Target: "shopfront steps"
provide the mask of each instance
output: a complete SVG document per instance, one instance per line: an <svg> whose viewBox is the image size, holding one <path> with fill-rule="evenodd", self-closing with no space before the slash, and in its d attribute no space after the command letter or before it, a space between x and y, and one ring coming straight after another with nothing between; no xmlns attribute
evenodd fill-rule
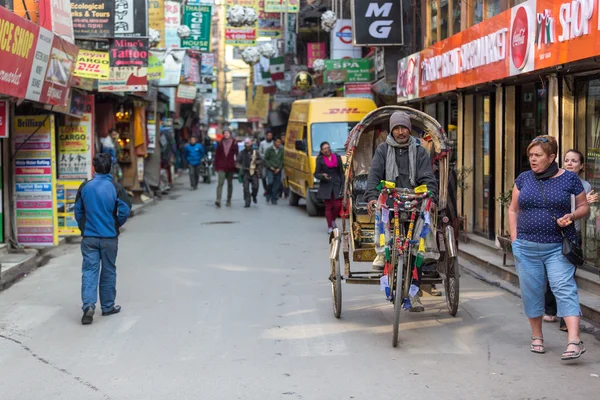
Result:
<svg viewBox="0 0 600 400"><path fill-rule="evenodd" d="M461 266L482 279L492 284L499 285L497 278L517 288L519 287L519 281L512 256L507 257L507 265L502 265L503 252L490 241L469 235L469 243L459 242L459 262ZM576 274L576 279L579 289L580 302L584 319L592 323L596 326L600 327L600 276L579 268ZM520 296L520 292L518 290L516 294Z"/></svg>

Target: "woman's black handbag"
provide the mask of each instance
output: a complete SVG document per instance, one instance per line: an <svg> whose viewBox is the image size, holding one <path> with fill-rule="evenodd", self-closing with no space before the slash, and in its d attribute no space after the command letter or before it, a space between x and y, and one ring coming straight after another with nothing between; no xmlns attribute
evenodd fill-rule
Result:
<svg viewBox="0 0 600 400"><path fill-rule="evenodd" d="M572 241L566 236L562 227L560 227L560 230L562 238L562 254L567 258L569 262L578 267L584 265L584 258L582 248ZM556 223L556 217L551 214L548 206L541 182L538 179L538 182L540 189L546 208L554 222Z"/></svg>

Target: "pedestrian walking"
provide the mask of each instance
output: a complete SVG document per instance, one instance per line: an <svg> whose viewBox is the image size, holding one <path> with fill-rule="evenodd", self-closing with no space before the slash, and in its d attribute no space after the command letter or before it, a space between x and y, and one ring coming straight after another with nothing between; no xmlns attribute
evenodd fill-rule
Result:
<svg viewBox="0 0 600 400"><path fill-rule="evenodd" d="M95 172L94 178L81 184L76 197L75 208L75 217L82 235L81 250L83 259L82 266L82 282L81 291L83 315L81 321L83 325L92 324L99 288L100 302L103 316L119 313L121 309L120 305L115 305L116 289L116 262L118 247L119 228L124 225L130 213L131 207L131 202L123 186L116 182L111 174L111 158L109 154L101 153L94 156L93 165Z"/></svg>
<svg viewBox="0 0 600 400"><path fill-rule="evenodd" d="M267 149L265 155L265 162L267 169L267 202L271 202L271 204L276 205L278 200L281 183L281 177L283 166L284 150L281 144L281 139L279 138L274 139L273 147Z"/></svg>
<svg viewBox="0 0 600 400"><path fill-rule="evenodd" d="M270 130L266 132L265 139L260 142L259 149L259 153L262 160L265 160L266 150L273 146L273 134ZM261 170L261 178L263 186L264 192L264 196L266 197L268 193L267 188L267 184L266 180L267 174L267 166L263 163Z"/></svg>
<svg viewBox="0 0 600 400"><path fill-rule="evenodd" d="M563 254L563 235L574 243L576 239L576 230L573 222L586 217L590 211L583 185L575 173L559 168L556 159L558 146L555 137L543 135L535 138L530 144L527 149L531 170L523 173L516 179L509 211L509 224L513 253L519 278L524 311L529 320L532 331L530 351L539 354L545 353L542 325L546 280L548 280L557 301L557 315L564 318L568 329L568 345L562 355L561 360L571 360L579 358L586 351L580 336L580 308L577 285L574 277L575 267ZM572 212L572 196L575 196L575 206Z"/></svg>
<svg viewBox="0 0 600 400"><path fill-rule="evenodd" d="M590 183L582 179L580 175L583 172L584 158L583 154L577 150L571 149L566 152L563 162L563 165L565 169L578 175L586 194L586 199L589 205L598 202L598 194L593 191ZM548 283L546 288L545 301L545 313L543 317L543 321L552 323L557 321L557 306L556 299ZM582 246L581 222L578 220L574 223L576 231L577 245ZM560 318L559 330L567 331L567 327L564 318ZM573 195L572 197L572 206L571 211L575 211L575 203Z"/></svg>
<svg viewBox="0 0 600 400"><path fill-rule="evenodd" d="M189 171L191 189L196 190L198 186L199 179L200 173L200 165L205 153L202 145L198 141L197 137L192 136L189 143L185 146L184 151L184 157L188 165Z"/></svg>
<svg viewBox="0 0 600 400"><path fill-rule="evenodd" d="M240 178L243 184L243 191L245 204L245 208L250 207L252 200L256 205L257 199L259 180L259 172L262 162L258 149L255 149L251 138L246 138L244 142L245 147L240 153L238 159ZM250 185L252 190L250 192Z"/></svg>
<svg viewBox="0 0 600 400"><path fill-rule="evenodd" d="M325 202L325 214L328 227L328 235L337 227L336 220L339 215L342 208L342 201L344 178L344 172L342 160L338 154L332 153L331 148L329 143L325 141L320 144L320 153L316 161L316 167L314 177L320 181L317 197Z"/></svg>
<svg viewBox="0 0 600 400"><path fill-rule="evenodd" d="M219 208L221 207L221 203L223 187L225 180L227 181L227 199L226 206L230 208L233 189L233 177L236 170L236 159L238 155L238 147L229 130L225 130L223 133L223 139L218 144L216 149L214 165L218 175L217 195L215 205Z"/></svg>

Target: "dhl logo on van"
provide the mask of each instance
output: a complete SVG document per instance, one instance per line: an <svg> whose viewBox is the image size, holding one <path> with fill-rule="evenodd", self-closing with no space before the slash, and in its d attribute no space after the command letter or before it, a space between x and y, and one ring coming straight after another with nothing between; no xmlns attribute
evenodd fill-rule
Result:
<svg viewBox="0 0 600 400"><path fill-rule="evenodd" d="M357 108L331 108L327 110L324 114L359 114L362 112Z"/></svg>

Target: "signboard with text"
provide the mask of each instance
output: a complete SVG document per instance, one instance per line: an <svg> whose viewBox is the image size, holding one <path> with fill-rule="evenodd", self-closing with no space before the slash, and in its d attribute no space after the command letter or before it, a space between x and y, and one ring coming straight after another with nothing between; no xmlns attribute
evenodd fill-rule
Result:
<svg viewBox="0 0 600 400"><path fill-rule="evenodd" d="M76 38L111 38L114 34L114 12L115 2L100 0L71 0L71 10L74 33Z"/></svg>
<svg viewBox="0 0 600 400"><path fill-rule="evenodd" d="M324 82L327 83L363 82L371 82L373 79L373 68L371 59L342 59L340 60L325 60Z"/></svg>
<svg viewBox="0 0 600 400"><path fill-rule="evenodd" d="M165 9L164 0L148 0L148 27L158 31L160 35L160 39L156 47L161 48L165 48Z"/></svg>
<svg viewBox="0 0 600 400"><path fill-rule="evenodd" d="M225 27L225 43L233 45L252 45L256 44L258 21L255 25L250 27L246 26L242 27L233 27L227 24ZM235 5L253 8L258 12L258 0L226 0L226 10Z"/></svg>
<svg viewBox="0 0 600 400"><path fill-rule="evenodd" d="M114 37L148 37L148 16L146 0L115 0L114 25Z"/></svg>
<svg viewBox="0 0 600 400"><path fill-rule="evenodd" d="M39 0L39 9L41 25L45 28L64 39L74 44L74 37L73 24L71 12L71 4L70 0Z"/></svg>
<svg viewBox="0 0 600 400"><path fill-rule="evenodd" d="M110 56L110 67L148 67L148 62L149 51L148 48L148 38L116 38L111 41Z"/></svg>
<svg viewBox="0 0 600 400"><path fill-rule="evenodd" d="M75 203L78 190L83 181L71 180L58 180L56 184L57 218L57 234L60 236L80 236L81 234L75 216Z"/></svg>
<svg viewBox="0 0 600 400"><path fill-rule="evenodd" d="M15 138L14 147L15 217L18 244L22 246L40 247L58 245L58 238L56 228L57 222L55 192L56 188L54 131L55 127L54 114L38 116L15 116L13 130Z"/></svg>
<svg viewBox="0 0 600 400"><path fill-rule="evenodd" d="M110 66L110 58L108 52L102 52L80 49L77 57L77 61L72 75L79 77L105 80L109 78Z"/></svg>
<svg viewBox="0 0 600 400"><path fill-rule="evenodd" d="M212 6L208 5L188 5L184 5L183 24L189 27L191 32L187 38L182 39L181 44L183 48L190 48L206 52L210 52L211 42L211 32Z"/></svg>
<svg viewBox="0 0 600 400"><path fill-rule="evenodd" d="M94 95L89 95L85 97L83 107L83 114L80 119L68 116L65 119L65 124L60 126L58 140L58 179L91 179L93 176L92 166L94 135L94 125L93 121L94 115Z"/></svg>
<svg viewBox="0 0 600 400"><path fill-rule="evenodd" d="M181 19L181 3L174 1L164 1L164 15L165 37L165 46L168 48L181 48L181 40L177 33L177 29L180 25Z"/></svg>

